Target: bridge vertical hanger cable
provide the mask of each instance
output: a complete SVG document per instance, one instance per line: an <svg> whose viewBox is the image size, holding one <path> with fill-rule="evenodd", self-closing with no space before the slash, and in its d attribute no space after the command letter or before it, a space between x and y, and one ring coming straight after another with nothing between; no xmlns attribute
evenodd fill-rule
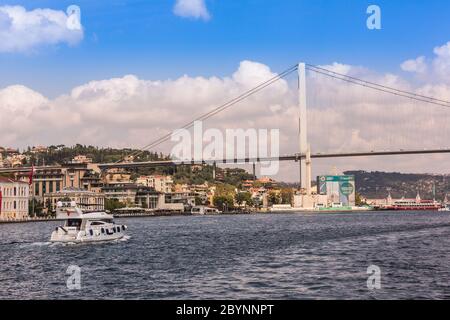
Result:
<svg viewBox="0 0 450 320"><path fill-rule="evenodd" d="M389 146L401 146L406 149L420 141L429 148L436 148L443 143L450 133L450 129L445 120L448 116L444 109L440 108L432 108L420 104L425 103L431 106L437 106L446 108L450 108L450 101L387 86L332 71L321 67L315 66L308 64L307 68L310 72L359 86L369 90L381 92L380 96L375 98L375 100L371 99L370 104L374 104L380 106L380 113L384 114L384 121L380 123L388 130L385 131L381 129L380 132L384 132L385 140L389 142ZM439 134L428 134L427 128L431 127L439 129ZM418 128L412 124L423 122L421 134L418 132ZM380 145L377 143L371 150L379 149ZM389 96L398 97L398 101L388 98ZM374 96L368 93L363 99ZM408 104L405 100L399 100L402 98L410 99ZM393 130L389 128L395 128L398 130ZM388 110L383 110L385 106ZM398 121L394 121L396 117Z"/></svg>

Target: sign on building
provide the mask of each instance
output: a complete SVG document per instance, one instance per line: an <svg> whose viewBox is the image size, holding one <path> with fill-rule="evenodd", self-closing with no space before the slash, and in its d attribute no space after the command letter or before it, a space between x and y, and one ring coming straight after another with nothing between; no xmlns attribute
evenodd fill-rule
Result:
<svg viewBox="0 0 450 320"><path fill-rule="evenodd" d="M353 175L344 175L340 176L328 175L324 175L322 176L318 176L317 187L318 188L317 193L323 195L327 195L327 199L329 203L341 203L345 206L355 206L355 179Z"/></svg>

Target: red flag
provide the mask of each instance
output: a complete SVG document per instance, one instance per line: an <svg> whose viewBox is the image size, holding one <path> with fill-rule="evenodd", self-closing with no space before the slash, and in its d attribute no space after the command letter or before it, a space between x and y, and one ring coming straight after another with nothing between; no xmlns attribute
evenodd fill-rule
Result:
<svg viewBox="0 0 450 320"><path fill-rule="evenodd" d="M32 168L29 175L29 185L32 185L33 181L34 171L34 165L32 165Z"/></svg>

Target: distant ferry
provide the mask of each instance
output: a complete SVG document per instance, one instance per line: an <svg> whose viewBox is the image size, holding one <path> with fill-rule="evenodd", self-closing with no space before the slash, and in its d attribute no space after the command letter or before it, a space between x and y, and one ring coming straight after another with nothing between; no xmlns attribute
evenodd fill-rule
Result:
<svg viewBox="0 0 450 320"><path fill-rule="evenodd" d="M427 200L423 200L419 203L418 203L414 201L403 200L400 200L393 203L395 204L383 206L381 209L384 210L420 210L435 211L439 210L443 207L442 206L439 202L435 201Z"/></svg>
<svg viewBox="0 0 450 320"><path fill-rule="evenodd" d="M391 204L383 205L378 209L383 210L409 211L417 211L421 210L426 211L437 211L443 208L441 203L435 200L421 200L419 196L415 199L404 199L396 200Z"/></svg>

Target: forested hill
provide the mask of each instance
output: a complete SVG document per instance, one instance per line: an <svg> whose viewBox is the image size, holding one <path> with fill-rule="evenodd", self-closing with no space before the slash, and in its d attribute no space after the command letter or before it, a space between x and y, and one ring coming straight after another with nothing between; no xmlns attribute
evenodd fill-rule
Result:
<svg viewBox="0 0 450 320"><path fill-rule="evenodd" d="M446 193L450 193L450 175L426 174L410 174L394 172L384 172L350 171L346 171L345 174L350 174L355 176L357 192L365 197L372 198L385 198L390 190L392 197L397 198L404 196L410 198L414 198L418 191L422 198L433 199L433 185L435 186L436 194L436 199L440 200L444 198Z"/></svg>
<svg viewBox="0 0 450 320"><path fill-rule="evenodd" d="M148 161L169 159L168 157L160 153L145 151L141 153L138 150L127 148L122 149L110 148L99 148L99 147L77 144L73 146L57 145L59 146L49 146L45 152L35 152L32 148L28 148L22 153L30 157L27 161L28 162L41 165L44 163L47 165L58 164L69 162L77 155L84 155L92 159L94 163L103 163L114 162L122 159L126 156L135 153L140 153L135 159L137 161Z"/></svg>

